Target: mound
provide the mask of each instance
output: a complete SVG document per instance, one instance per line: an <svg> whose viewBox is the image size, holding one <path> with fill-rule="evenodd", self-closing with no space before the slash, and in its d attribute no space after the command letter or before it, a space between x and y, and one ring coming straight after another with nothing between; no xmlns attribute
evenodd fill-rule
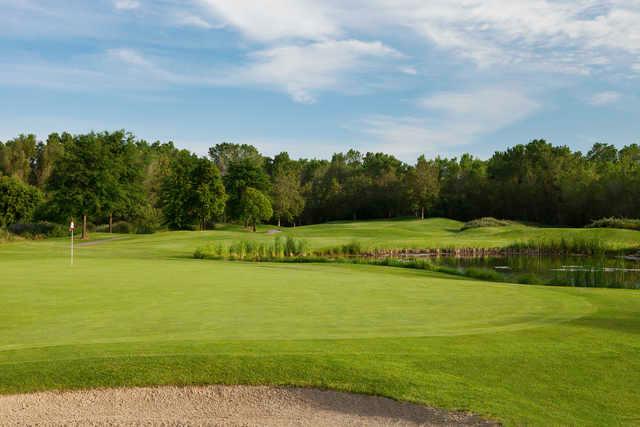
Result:
<svg viewBox="0 0 640 427"><path fill-rule="evenodd" d="M311 389L243 386L210 386L206 387L178 387L111 389L67 392L50 392L0 397L0 424L19 425L202 425L282 426L303 425L323 426L348 425L496 425L474 415L463 413L453 413L413 404L398 402L385 398Z"/></svg>

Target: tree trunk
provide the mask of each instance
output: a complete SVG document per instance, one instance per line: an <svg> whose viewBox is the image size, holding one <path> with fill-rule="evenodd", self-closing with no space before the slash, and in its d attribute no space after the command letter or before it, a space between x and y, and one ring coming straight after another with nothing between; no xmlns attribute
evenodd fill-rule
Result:
<svg viewBox="0 0 640 427"><path fill-rule="evenodd" d="M83 224L81 240L87 240L89 236L88 237L87 222L87 215L85 214L83 214Z"/></svg>
<svg viewBox="0 0 640 427"><path fill-rule="evenodd" d="M279 215L278 217L277 226L280 227L281 227L281 219Z"/></svg>
<svg viewBox="0 0 640 427"><path fill-rule="evenodd" d="M252 224L253 232L256 232L256 221L254 220Z"/></svg>
<svg viewBox="0 0 640 427"><path fill-rule="evenodd" d="M421 209L421 219L424 220L425 210L423 206Z"/></svg>
<svg viewBox="0 0 640 427"><path fill-rule="evenodd" d="M113 223L113 215L111 214L109 214L109 233L112 233Z"/></svg>

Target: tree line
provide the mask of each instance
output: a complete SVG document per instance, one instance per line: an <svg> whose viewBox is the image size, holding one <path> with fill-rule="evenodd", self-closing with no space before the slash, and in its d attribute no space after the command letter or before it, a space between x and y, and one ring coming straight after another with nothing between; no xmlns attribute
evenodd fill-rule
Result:
<svg viewBox="0 0 640 427"><path fill-rule="evenodd" d="M217 221L240 222L255 229L256 224L267 221L279 225L311 224L335 220L438 216L467 220L486 216L554 225L581 226L602 217L637 217L640 210L640 147L635 143L619 149L609 144L597 143L586 153L536 140L496 152L486 161L468 154L453 158L420 156L414 164L408 164L389 154L354 151L334 154L330 159L293 159L285 152L270 157L262 155L255 146L222 142L212 147L205 158L178 147L171 142L146 142L125 131L75 134L53 132L44 142L31 135L22 135L0 144L0 227L18 222L45 221L64 223L73 218L82 223L85 237L89 222L112 225L114 221L129 221L148 233L163 224L172 229L206 229Z"/></svg>

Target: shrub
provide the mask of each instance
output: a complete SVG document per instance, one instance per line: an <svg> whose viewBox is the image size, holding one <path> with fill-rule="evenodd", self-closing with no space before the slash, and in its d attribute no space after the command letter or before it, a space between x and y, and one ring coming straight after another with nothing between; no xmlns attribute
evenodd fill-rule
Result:
<svg viewBox="0 0 640 427"><path fill-rule="evenodd" d="M614 228L623 229L640 230L640 219L619 218L611 217L609 218L603 218L593 221L589 224L584 227L588 228Z"/></svg>
<svg viewBox="0 0 640 427"><path fill-rule="evenodd" d="M112 231L113 233L124 234L130 234L134 232L135 231L135 227L130 223L125 221L119 221L114 223L113 222Z"/></svg>
<svg viewBox="0 0 640 427"><path fill-rule="evenodd" d="M491 217L484 217L482 218L466 222L461 228L461 231L474 228L489 227L501 227L510 225L512 222L504 220L499 220L495 218Z"/></svg>
<svg viewBox="0 0 640 427"><path fill-rule="evenodd" d="M42 193L36 188L30 185L20 182L18 179L6 176L0 177L0 226L22 222L32 221L33 215L43 198Z"/></svg>
<svg viewBox="0 0 640 427"><path fill-rule="evenodd" d="M153 234L159 229L162 222L162 215L161 211L150 206L146 206L141 208L139 212L137 217L134 222L135 228L135 232L138 234Z"/></svg>
<svg viewBox="0 0 640 427"><path fill-rule="evenodd" d="M14 224L8 227L8 231L13 234L23 237L33 239L45 238L64 237L68 236L68 231L66 227L62 225L44 221L40 222L32 223L20 223Z"/></svg>

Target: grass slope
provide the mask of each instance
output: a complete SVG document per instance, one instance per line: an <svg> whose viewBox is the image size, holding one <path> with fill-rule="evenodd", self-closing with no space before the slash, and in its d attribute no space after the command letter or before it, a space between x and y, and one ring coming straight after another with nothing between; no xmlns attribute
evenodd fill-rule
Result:
<svg viewBox="0 0 640 427"><path fill-rule="evenodd" d="M236 239L238 235L272 239L264 234L251 235L231 228L214 232L166 233L149 236L135 236L77 248L78 258L74 268L68 266L66 241L18 242L0 246L0 394L47 389L134 385L231 383L304 385L377 394L454 409L467 409L512 424L637 425L640 421L636 390L640 387L640 291L566 288L493 284L418 271L355 265L261 264L190 260L193 248L213 238ZM371 236L378 223L299 227L295 232L319 245L332 245L332 235ZM453 233L431 224L385 221L386 229L374 238L378 245L404 241L411 232L403 228L426 227L419 244Z"/></svg>

